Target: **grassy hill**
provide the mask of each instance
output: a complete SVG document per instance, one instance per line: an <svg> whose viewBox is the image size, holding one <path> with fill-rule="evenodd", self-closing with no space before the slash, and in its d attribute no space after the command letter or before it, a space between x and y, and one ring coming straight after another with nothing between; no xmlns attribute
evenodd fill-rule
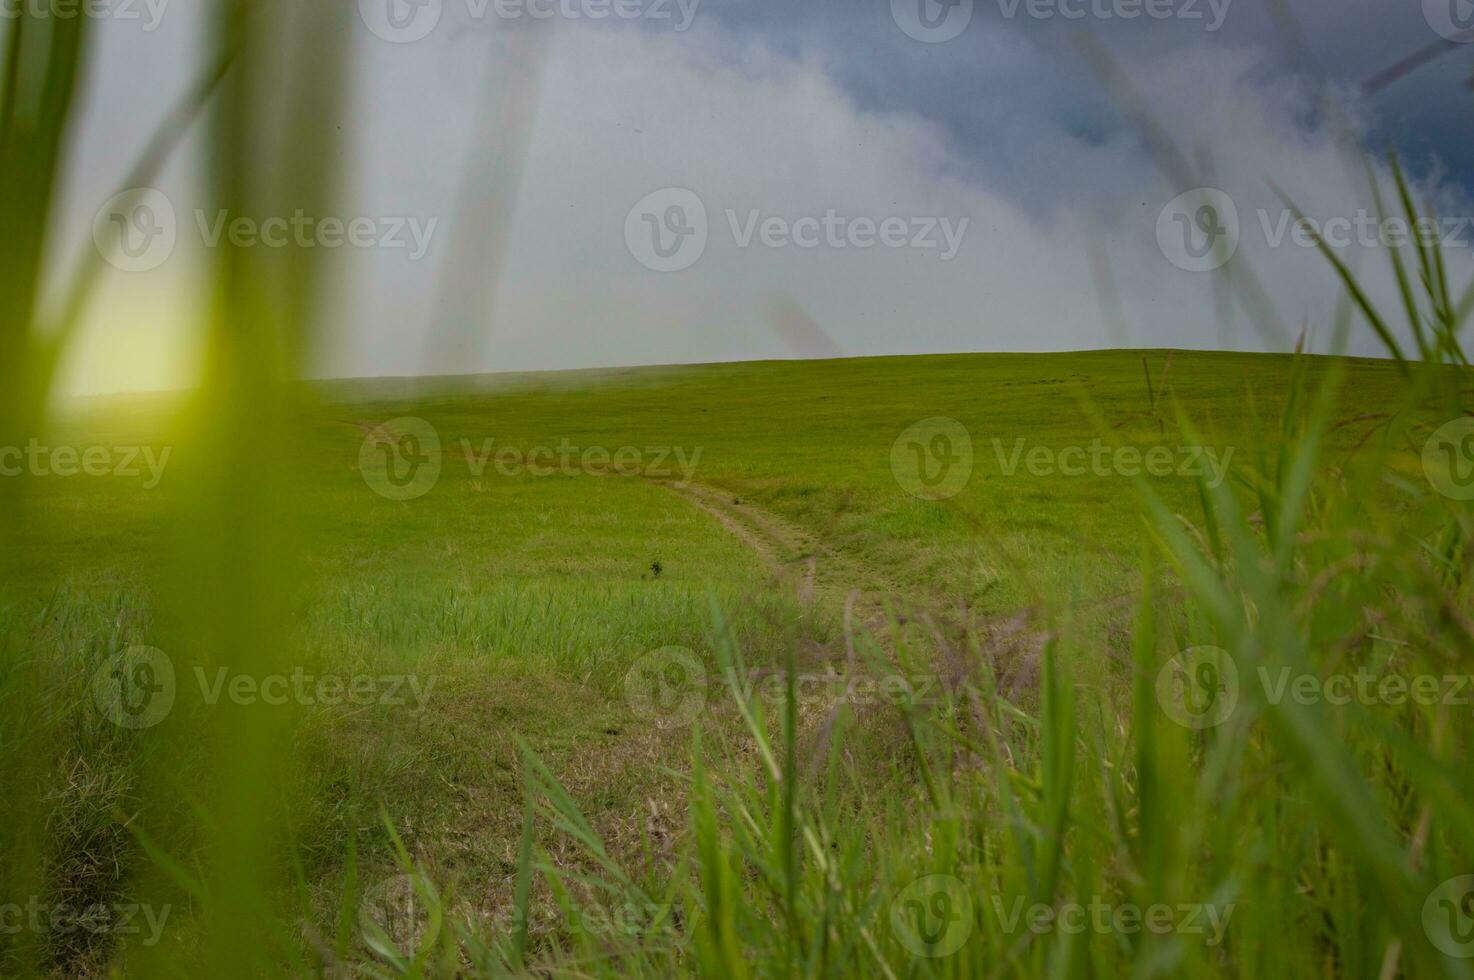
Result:
<svg viewBox="0 0 1474 980"><path fill-rule="evenodd" d="M1338 489L1313 505L1303 533L1364 507L1382 516L1361 531L1420 541L1446 519L1425 486L1411 505L1398 489L1425 480L1419 454L1437 410L1409 405L1390 362L1160 350L748 363L429 382L334 382L297 390L285 445L206 446L194 438L190 403L162 397L99 400L45 436L46 446L110 449L106 477L52 459L39 474L6 608L13 636L54 667L44 699L66 735L37 766L73 776L52 807L57 863L47 887L76 901L138 893L169 896L179 925L166 944L129 947L141 976L190 960L189 876L149 870L139 850L185 857L190 772L224 712L266 712L289 742L277 783L298 862L284 889L310 926L305 955L389 964L450 955L494 973L536 963L561 973L708 967L755 958L763 974L995 975L1067 962L1109 972L1150 963L1228 976L1377 955L1409 925L1390 911L1365 949L1334 923L1388 886L1382 833L1325 809L1384 795L1398 822L1397 781L1304 783L1296 766L1398 765L1374 741L1323 759L1356 716L1281 719L1290 749L1238 718L1232 735L1172 727L1150 693L1160 660L1206 644L1256 658L1206 595L1182 601L1196 569L1142 563L1149 542L1199 545L1241 583L1245 616L1271 616L1257 590L1286 597L1285 616L1313 637L1350 631L1376 582L1317 581L1316 569L1367 567L1363 545L1296 557L1278 536L1307 403L1331 389L1316 477ZM276 636L241 640L235 660L198 653L179 597L218 589L181 559L201 529L173 516L237 449L273 472L277 563L258 572L290 583ZM1092 898L1111 906L1189 905L1222 921L1215 942L1189 930L1034 930L996 909L1088 907ZM161 650L175 673L167 713L137 730L100 711L96 675L134 644ZM1418 610L1335 658L1402 667L1396 644L1437 633ZM47 956L69 970L103 962L105 942L75 934L47 940ZM1255 533L1287 577L1267 586L1229 556ZM1337 595L1321 612L1295 605L1314 589ZM1232 502L1244 511L1232 532L1217 527ZM912 907L947 928L908 927ZM693 769L691 743L700 729L704 763Z"/></svg>

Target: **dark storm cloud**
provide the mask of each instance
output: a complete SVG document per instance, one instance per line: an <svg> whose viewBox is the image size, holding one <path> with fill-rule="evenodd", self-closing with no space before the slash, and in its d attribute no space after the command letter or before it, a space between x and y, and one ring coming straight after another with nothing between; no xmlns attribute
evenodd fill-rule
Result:
<svg viewBox="0 0 1474 980"><path fill-rule="evenodd" d="M1081 181L1069 164L1069 147L1038 124L1045 118L1086 144L1130 136L1129 123L1106 95L1081 53L1080 36L1088 31L1106 47L1129 78L1138 64L1178 52L1222 48L1249 53L1258 78L1323 84L1341 98L1357 99L1363 84L1404 59L1441 41L1419 1L1392 3L1382 0L1161 0L1169 16L1119 16L1145 6L1145 0L976 0L966 30L945 43L921 43L899 30L888 0L819 0L796 4L786 0L713 0L702 15L771 40L782 48L823 58L829 71L866 107L917 113L941 124L976 161L980 177L1011 187L1023 200L1068 198ZM1421 171L1441 160L1466 187L1474 177L1474 130L1468 123L1474 100L1467 83L1474 60L1474 45L1455 47L1404 75L1358 105L1370 149L1398 148ZM1145 91L1148 102L1170 101L1177 93ZM942 14L939 0L903 0L930 4L933 17Z"/></svg>

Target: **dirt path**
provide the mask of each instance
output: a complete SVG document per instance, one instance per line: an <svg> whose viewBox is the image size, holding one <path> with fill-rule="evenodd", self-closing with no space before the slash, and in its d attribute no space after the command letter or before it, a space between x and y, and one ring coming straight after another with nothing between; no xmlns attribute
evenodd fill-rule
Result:
<svg viewBox="0 0 1474 980"><path fill-rule="evenodd" d="M1001 621L980 619L964 608L944 608L936 596L924 595L901 586L881 569L833 547L812 531L730 491L702 484L661 481L661 485L710 515L762 560L782 588L791 589L803 604L825 607L847 624L847 646L852 645L851 628L857 628L885 646L898 628L908 630L920 646L928 647L938 671L954 675L966 669L970 643L981 643L1007 690L1034 682L1044 639L1027 613ZM855 668L851 648L849 668Z"/></svg>
<svg viewBox="0 0 1474 980"><path fill-rule="evenodd" d="M849 606L852 616L874 631L883 627L898 605L918 605L907 601L906 593L884 572L852 556L841 553L811 531L733 493L702 484L665 482L661 484L713 517L760 558L772 573L806 605L821 605L840 612Z"/></svg>

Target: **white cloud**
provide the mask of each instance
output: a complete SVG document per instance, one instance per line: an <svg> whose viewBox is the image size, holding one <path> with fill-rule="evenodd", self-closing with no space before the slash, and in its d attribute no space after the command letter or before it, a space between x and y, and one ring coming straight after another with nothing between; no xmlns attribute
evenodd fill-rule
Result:
<svg viewBox="0 0 1474 980"><path fill-rule="evenodd" d="M496 230L455 226L487 198L516 188L517 156L493 139L491 165L463 182L463 167L478 127L478 96L509 87L506 55L526 34L446 29L417 44L392 45L364 36L357 74L357 128L347 214L440 219L428 259L412 263L404 250L337 254L345 297L314 369L333 376L408 375L450 367L463 372L785 357L791 349L764 319L775 294L791 298L849 354L1074 349L1117 345L1211 347L1217 344L1210 277L1181 272L1159 254L1155 232L1159 209L1176 194L1134 141L1087 142L1051 118L1038 118L1027 144L1051 155L1039 169L1071 175L1059 202L1017 201L986 185L981 169L915 113L864 111L817 61L780 56L749 32L738 35L700 19L689 33L563 24L550 46L510 225L483 361L425 355L433 318L457 307L439 301L448 251L471 257ZM1307 90L1263 79L1254 51L1205 42L1198 47L1141 57L1127 69L1188 155L1210 153L1217 179L1238 205L1245 233L1239 255L1257 270L1292 329L1305 316L1324 324L1338 292L1328 267L1312 250L1264 243L1258 211L1280 207L1266 181L1273 178L1317 217L1352 216L1370 203ZM738 246L729 225L729 209L742 227L753 210L792 225L807 218L943 218L968 225L956 258L944 262L938 249ZM698 263L681 272L652 273L630 255L623 232L630 207L655 189L686 187L701 197L709 217L709 240ZM1127 321L1125 340L1107 331L1091 272L1091 249L1108 252ZM76 194L98 201L107 196L90 164ZM483 123L494 137L510 129L505 101ZM1374 275L1374 291L1385 300L1396 297L1385 274ZM1006 104L1007 89L967 95ZM102 330L117 307L101 305L94 316ZM1239 344L1260 347L1241 317ZM501 54L483 77L488 52Z"/></svg>

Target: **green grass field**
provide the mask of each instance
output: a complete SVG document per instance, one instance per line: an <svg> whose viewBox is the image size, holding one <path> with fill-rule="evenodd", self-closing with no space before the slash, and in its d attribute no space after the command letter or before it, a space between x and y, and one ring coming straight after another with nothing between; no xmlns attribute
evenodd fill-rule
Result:
<svg viewBox="0 0 1474 980"><path fill-rule="evenodd" d="M160 395L94 401L46 434L48 446L153 447L161 474L32 474L33 516L14 543L7 641L36 660L48 739L31 765L48 786L40 892L68 908L134 903L171 912L158 934L23 929L13 955L66 975L124 965L131 976L188 974L209 956L215 903L194 858L221 813L200 796L242 719L269 718L268 806L277 817L269 891L247 896L279 931L263 956L307 973L356 966L389 975L671 973L790 975L1385 975L1383 969L1460 968L1426 939L1417 891L1454 873L1469 807L1456 788L1470 708L1260 704L1252 694L1255 666L1445 675L1465 656L1443 636L1463 623L1398 594L1446 517L1418 456L1438 409L1406 401L1391 362L1155 351L780 362L411 382L336 382L295 391L287 441L248 449L283 494L280 563L260 574L289 585L269 651L242 637L230 657L194 650L178 597L216 585L190 576L187 502L209 448L192 439L188 406ZM1242 708L1213 730L1180 726L1152 686L1169 656L1211 645L1239 663ZM135 644L161 650L174 671L167 711L137 729L109 718L94 675ZM915 480L906 429L937 416L956 420L972 442L930 446L971 475L943 500ZM1328 436L1309 472L1287 463L1302 441L1273 435L1308 399L1335 392L1322 407ZM413 454L433 477L405 500L372 463L386 449ZM1298 533L1285 529L1294 480L1316 487ZM405 446L406 419L422 419L440 443ZM1234 603L1198 579L1209 568L1236 584ZM1348 522L1357 535L1319 536L1324 522ZM1449 809L1434 823L1420 793Z"/></svg>
<svg viewBox="0 0 1474 980"><path fill-rule="evenodd" d="M484 95L425 291L357 291L379 265L336 265L323 237L360 224L391 166L364 153L361 80L424 79L360 51L375 36L405 43L403 17L439 19L442 5L217 2L170 56L197 73L165 106L157 55L94 56L95 21L115 10L27 4L8 13L0 73L0 978L1474 978L1474 385L1461 333L1474 299L1454 241L1386 236L1349 253L1297 224L1291 238L1326 257L1341 299L1310 303L1296 283L1262 279L1226 224L1215 159L1242 158L1255 141L1251 115L1232 155L1174 129L1088 28L1060 53L1082 65L1084 138L1158 173L1096 197L1001 197L1009 219L974 234L1050 288L1088 258L1101 320L1038 332L1157 336L1127 312L1163 301L1129 224L1099 223L1124 205L1151 222L1134 188L1177 189L1157 218L1157 253L1182 272L1216 268L1184 338L1240 336L1294 355L1147 350L741 363L516 376L305 382L309 367L379 343L398 360L418 344L427 364L500 364L503 317L523 307L499 287L530 256L515 221L534 132L561 138L560 89L544 87L542 32L507 31L480 87L445 72L469 108ZM1366 176L1377 217L1421 229L1458 183L1357 157L1365 113L1298 81L1283 135ZM523 354L554 365L580 329L616 337L622 315L688 316L598 228L604 204L581 187L554 196L577 232L554 244L568 279L655 306L599 310ZM720 274L776 290L757 312L788 350L841 351L857 325L804 309L778 280L855 308L838 259L771 278L716 254L687 282L725 330L754 314L715 286ZM866 110L864 146L821 116L815 146L830 142L844 166L771 167L785 185L811 185L832 216L864 184L850 164L904 132L942 152L946 127ZM260 231L311 214L317 236L235 234L135 291L98 288L168 261L188 220L157 184L187 173L199 203ZM197 360L175 394L63 402L67 369L137 387L164 368L161 350L130 349L135 323L174 327ZM624 253L659 278L707 237L683 206L625 218ZM982 184L948 165L881 167L887 211L952 200L965 217ZM742 161L612 119L650 151L650 185ZM1029 330L1078 305L998 301L977 282L978 347L992 318ZM901 349L940 343L925 302L890 313ZM744 39L705 70L773 90ZM383 131L436 165L458 166L388 114ZM1385 361L1300 353L1374 336ZM1290 11L1274 12L1295 63L1314 73ZM401 108L419 116L453 108L412 84ZM1274 178L1277 159L1232 164L1238 180ZM1449 41L1400 62L1377 85L1458 46ZM88 77L128 95L101 112ZM1057 224L1064 244L1038 250L1033 232ZM599 121L586 142L598 151L615 135Z"/></svg>

